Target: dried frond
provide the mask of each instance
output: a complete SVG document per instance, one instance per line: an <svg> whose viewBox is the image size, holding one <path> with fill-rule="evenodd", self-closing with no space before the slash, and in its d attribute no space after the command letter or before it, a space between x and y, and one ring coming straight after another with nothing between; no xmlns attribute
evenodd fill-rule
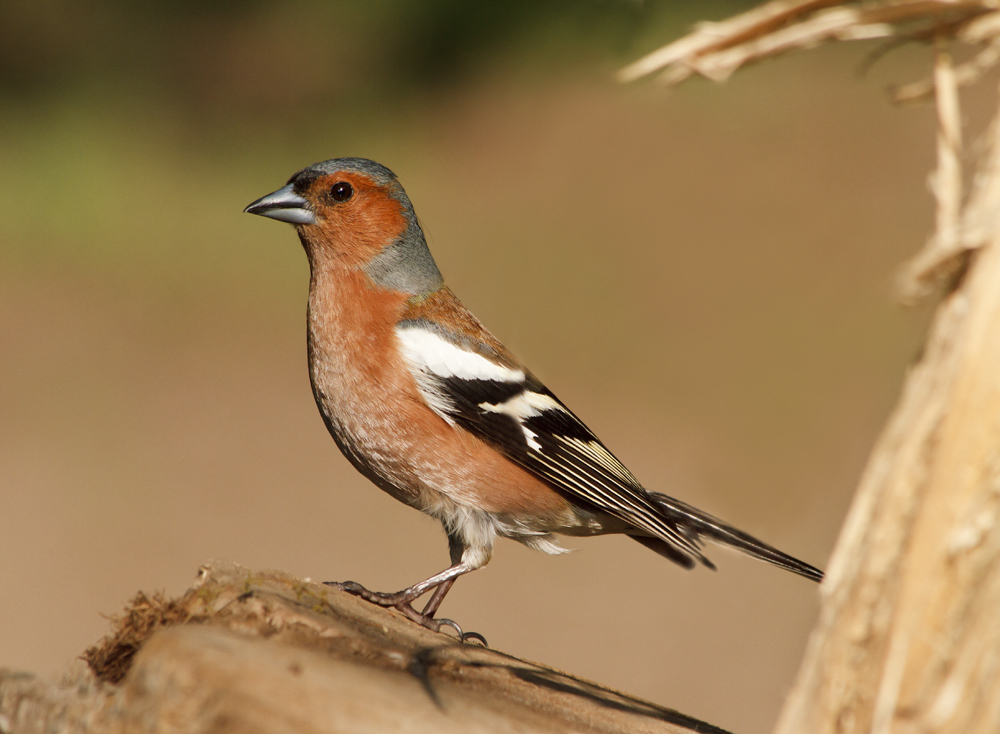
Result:
<svg viewBox="0 0 1000 734"><path fill-rule="evenodd" d="M900 37L912 39L953 36L966 43L989 44L1000 38L1000 3L996 0L884 0L880 2L833 2L825 0L776 0L724 21L699 24L692 33L649 54L620 71L619 78L624 83L657 73L664 83L674 84L695 73L714 80L723 80L743 65L781 54L837 41Z"/></svg>
<svg viewBox="0 0 1000 734"><path fill-rule="evenodd" d="M909 303L921 299L943 286L948 290L965 270L969 254L986 240L985 232L999 224L991 209L975 203L992 195L1000 173L997 149L1000 118L994 122L989 140L992 152L973 179L974 192L967 201L963 190L961 118L958 91L1000 64L1000 0L880 0L847 2L775 0L721 22L700 24L688 35L634 62L619 73L619 79L626 82L653 75L663 84L674 85L695 74L720 82L748 63L831 42L878 38L887 42L870 56L869 64L890 49L910 42L932 42L935 50L934 71L930 78L894 88L890 94L897 103L935 99L938 114L937 167L928 182L936 201L936 230L921 251L901 270L898 287L901 299ZM975 49L971 59L957 66L952 63L951 46L959 43Z"/></svg>

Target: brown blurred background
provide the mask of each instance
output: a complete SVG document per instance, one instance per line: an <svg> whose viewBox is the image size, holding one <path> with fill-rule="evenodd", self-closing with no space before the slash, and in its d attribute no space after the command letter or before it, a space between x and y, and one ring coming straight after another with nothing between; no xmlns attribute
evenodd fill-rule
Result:
<svg viewBox="0 0 1000 734"><path fill-rule="evenodd" d="M305 362L306 260L290 227L240 214L246 203L278 187L299 167L334 156L369 156L395 169L415 203L440 266L465 303L579 414L651 489L678 495L819 566L825 565L864 461L919 347L926 314L894 306L890 285L895 267L924 241L933 220L924 178L932 163L933 111L893 108L884 100L884 85L924 74L923 50L900 51L862 78L857 72L871 46L823 50L751 69L721 87L698 81L667 94L649 85L616 86L613 70L705 18L722 18L748 3L435 1L153 3L14 0L0 5L0 131L0 666L57 672L107 630L107 621L137 589L181 593L204 560L219 558L321 579L351 579L392 591L444 568L448 552L439 526L378 492L340 457L311 400ZM578 552L553 559L504 542L488 568L459 582L442 611L511 653L556 666L745 734L770 730L819 608L815 585L715 548L719 572L685 572L626 539L567 540Z"/></svg>

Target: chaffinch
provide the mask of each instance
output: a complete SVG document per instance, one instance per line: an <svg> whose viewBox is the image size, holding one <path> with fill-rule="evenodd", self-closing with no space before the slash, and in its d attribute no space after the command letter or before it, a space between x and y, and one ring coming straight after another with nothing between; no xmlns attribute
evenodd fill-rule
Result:
<svg viewBox="0 0 1000 734"><path fill-rule="evenodd" d="M576 536L622 533L685 568L715 567L702 553L703 540L726 545L818 582L823 572L675 498L646 490L632 474L574 414L475 318L446 285L429 249L409 198L391 170L362 158L339 158L315 164L295 173L284 187L250 204L244 211L294 224L312 269L308 305L308 357L313 393L326 426L344 455L360 472L393 497L442 521L449 542L451 567L396 594L379 594L347 581L342 587L374 603L392 607L433 630L453 622L433 617L455 579L488 563L497 537L509 538L551 555L564 552L552 534ZM432 589L434 594L421 612L411 602Z"/></svg>

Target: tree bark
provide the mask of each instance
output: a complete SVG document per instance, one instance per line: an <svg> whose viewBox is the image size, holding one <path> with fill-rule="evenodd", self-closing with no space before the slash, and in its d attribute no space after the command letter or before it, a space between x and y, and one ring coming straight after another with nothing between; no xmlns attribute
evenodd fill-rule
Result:
<svg viewBox="0 0 1000 734"><path fill-rule="evenodd" d="M841 732L960 732L967 734L1000 732L1000 255L1000 236L994 227L991 239L974 254L961 284L939 305L925 352L908 377L900 403L873 452L828 570L820 621L813 634L799 677L778 724L778 734ZM996 185L990 198L980 203L993 212L993 225L1000 208Z"/></svg>
<svg viewBox="0 0 1000 734"><path fill-rule="evenodd" d="M1000 63L1000 10L989 0L874 0L870 2L774 0L733 18L705 25L636 62L620 72L624 82L655 73L669 85L697 74L722 80L746 64L825 43L864 38L933 39L935 54L933 78L896 90L897 100L935 97L938 113L937 168L930 181L937 205L937 230L920 253L903 267L900 296L911 302L943 291L924 351L906 379L901 399L872 453L821 589L824 603L798 677L778 723L777 734L875 733L981 734L1000 732L1000 109L996 112L974 171L971 193L964 192L959 86L972 84ZM950 48L960 42L973 51L961 65L953 67Z"/></svg>
<svg viewBox="0 0 1000 734"><path fill-rule="evenodd" d="M401 616L334 589L276 572L252 572L234 565L218 563L202 568L198 583L179 600L138 595L111 636L85 654L90 669L79 667L58 684L25 674L0 671L0 734L83 733L305 732L613 732L726 734L721 729L673 711L482 646L460 643L454 636L428 631Z"/></svg>

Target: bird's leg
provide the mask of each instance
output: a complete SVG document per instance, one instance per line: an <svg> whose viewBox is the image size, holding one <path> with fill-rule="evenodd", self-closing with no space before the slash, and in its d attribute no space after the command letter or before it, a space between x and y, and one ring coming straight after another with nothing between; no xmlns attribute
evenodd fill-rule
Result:
<svg viewBox="0 0 1000 734"><path fill-rule="evenodd" d="M449 543L452 565L443 571L419 583L395 593L372 592L354 581L338 582L326 582L326 585L335 587L378 605L395 609L413 621L437 633L443 625L453 628L463 642L472 639L480 641L483 645L487 645L485 638L476 632L465 633L459 625L450 619L435 619L434 615L445 596L459 576L474 570L480 566L467 564L461 561L465 548L461 540L449 533ZM412 607L412 602L433 588L434 593L422 613Z"/></svg>
<svg viewBox="0 0 1000 734"><path fill-rule="evenodd" d="M422 614L430 618L433 618L442 601L456 580L457 579L453 578L441 584L435 589L430 599L423 609Z"/></svg>
<svg viewBox="0 0 1000 734"><path fill-rule="evenodd" d="M480 642L484 647L488 647L488 643L485 637L477 632L465 632L454 620L442 618L435 620L434 615L446 595L456 580L457 576L442 583L436 587L430 599L420 614L426 620L438 623L438 631L443 624L452 627L458 634L459 639L463 642L474 640Z"/></svg>
<svg viewBox="0 0 1000 734"><path fill-rule="evenodd" d="M348 581L339 583L330 581L328 585L332 585L375 604L388 607L400 608L404 605L408 606L416 599L425 593L445 583L453 583L455 578L474 569L464 564L459 563L429 578L403 590L392 593L373 592L365 588L356 582Z"/></svg>
<svg viewBox="0 0 1000 734"><path fill-rule="evenodd" d="M426 617L433 618L443 600L455 582L456 577L439 585L435 590L422 612ZM449 531L446 524L445 529L447 534L450 558L452 566L461 564L466 545L462 536L453 531Z"/></svg>
<svg viewBox="0 0 1000 734"><path fill-rule="evenodd" d="M327 582L327 585L333 586L377 605L393 608L400 612L413 621L435 632L440 631L442 626L448 626L456 630L461 640L472 638L482 640L482 636L474 633L464 633L460 626L452 620L434 618L413 608L412 602L426 592L444 585L449 589L457 577L476 569L463 563L459 563L419 583L395 593L386 593L372 592L354 581L339 582ZM445 594L434 594L438 599L438 605Z"/></svg>

